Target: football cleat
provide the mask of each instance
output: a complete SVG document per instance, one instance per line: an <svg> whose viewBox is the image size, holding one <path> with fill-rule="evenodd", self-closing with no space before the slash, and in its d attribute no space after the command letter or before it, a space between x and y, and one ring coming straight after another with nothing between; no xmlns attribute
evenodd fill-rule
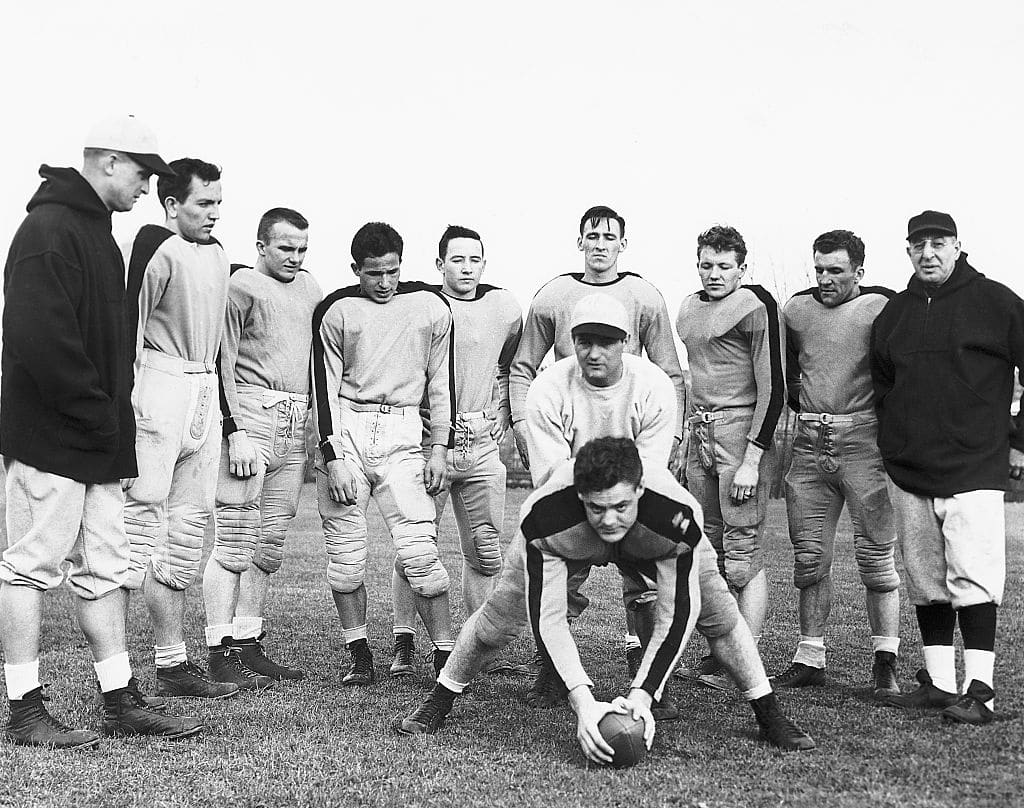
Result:
<svg viewBox="0 0 1024 808"><path fill-rule="evenodd" d="M416 665L415 660L415 654L414 635L409 633L394 634L394 657L389 670L389 674L394 677L402 677L414 674Z"/></svg>
<svg viewBox="0 0 1024 808"><path fill-rule="evenodd" d="M397 732L407 735L422 734L433 734L439 729L452 709L452 702L439 699L432 693L409 715L395 723L394 727Z"/></svg>
<svg viewBox="0 0 1024 808"><path fill-rule="evenodd" d="M696 667L692 667L681 665L674 673L674 677L700 683L701 677L707 675L716 675L722 672L721 665L710 654L702 657Z"/></svg>
<svg viewBox="0 0 1024 808"><path fill-rule="evenodd" d="M664 722L678 720L681 716L677 705L673 699L663 692L662 699L652 702L650 710L656 722Z"/></svg>
<svg viewBox="0 0 1024 808"><path fill-rule="evenodd" d="M750 702L760 729L760 738L768 743L781 749L802 751L813 749L816 745L812 738L782 712L775 693L770 693Z"/></svg>
<svg viewBox="0 0 1024 808"><path fill-rule="evenodd" d="M772 687L787 688L819 687L827 684L828 678L824 668L818 668L794 661L784 672L771 678Z"/></svg>
<svg viewBox="0 0 1024 808"><path fill-rule="evenodd" d="M154 736L169 739L179 739L197 734L204 729L201 720L187 717L169 716L146 707L145 697L139 692L137 682L133 676L125 688L116 689L103 694L104 710L103 732L108 736L121 737L139 735Z"/></svg>
<svg viewBox="0 0 1024 808"><path fill-rule="evenodd" d="M240 648L232 643L231 638L224 638L225 644L209 648L209 674L215 681L235 684L241 690L263 691L273 686L275 680L268 676L260 674L246 666L242 661Z"/></svg>
<svg viewBox="0 0 1024 808"><path fill-rule="evenodd" d="M982 725L990 723L996 719L996 714L985 704L994 698L994 690L986 684L977 680L972 680L964 694L953 704L943 709L941 714L943 722Z"/></svg>
<svg viewBox="0 0 1024 808"><path fill-rule="evenodd" d="M958 695L940 689L934 685L931 678L926 669L917 670L916 678L919 683L919 687L910 693L889 695L884 698L884 702L889 705L903 708L920 709L940 709L952 706L958 701Z"/></svg>
<svg viewBox="0 0 1024 808"><path fill-rule="evenodd" d="M35 746L63 749L80 749L93 747L99 742L100 736L94 731L82 729L73 729L50 715L44 703L50 700L41 686L28 692L20 699L9 701L10 717L4 733L8 740L18 745Z"/></svg>
<svg viewBox="0 0 1024 808"><path fill-rule="evenodd" d="M545 664L537 675L526 697L526 702L530 707L539 708L555 708L565 702L568 694L567 688L551 664Z"/></svg>
<svg viewBox="0 0 1024 808"><path fill-rule="evenodd" d="M373 684L375 680L375 674L372 654L365 640L358 640L347 645L352 660L349 668L342 678L341 684L347 686L367 686Z"/></svg>
<svg viewBox="0 0 1024 808"><path fill-rule="evenodd" d="M205 698L217 700L233 697L239 693L239 686L232 682L221 682L214 679L199 666L189 661L186 661L170 667L157 668L157 693L162 696Z"/></svg>
<svg viewBox="0 0 1024 808"><path fill-rule="evenodd" d="M879 651L874 654L874 662L872 666L872 686L874 695L880 698L900 694L896 671L896 656L893 652Z"/></svg>
<svg viewBox="0 0 1024 808"><path fill-rule="evenodd" d="M275 662L269 658L263 648L261 641L266 633L262 633L256 638L237 640L231 639L231 645L238 650L241 663L250 670L277 681L286 680L300 680L305 676L303 671Z"/></svg>
<svg viewBox="0 0 1024 808"><path fill-rule="evenodd" d="M167 699L161 696L154 696L142 694L140 689L139 692L145 703L146 709L162 712L166 711L168 704ZM96 686L99 701L101 708L103 704L101 686L97 681ZM138 683L136 679L136 687L138 690Z"/></svg>

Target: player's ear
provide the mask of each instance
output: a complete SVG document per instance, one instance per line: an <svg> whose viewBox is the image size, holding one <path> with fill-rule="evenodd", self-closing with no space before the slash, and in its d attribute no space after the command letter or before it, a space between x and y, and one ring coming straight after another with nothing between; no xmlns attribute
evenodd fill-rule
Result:
<svg viewBox="0 0 1024 808"><path fill-rule="evenodd" d="M438 271L442 271L443 273L443 260L439 257L435 259L435 261L436 267Z"/></svg>
<svg viewBox="0 0 1024 808"><path fill-rule="evenodd" d="M744 263L740 265L739 270L739 274L741 277L745 274L747 267L747 265L745 261Z"/></svg>
<svg viewBox="0 0 1024 808"><path fill-rule="evenodd" d="M261 240L257 240L256 245L257 251L261 256L265 256L265 244Z"/></svg>
<svg viewBox="0 0 1024 808"><path fill-rule="evenodd" d="M584 248L583 243L583 239L582 235L578 237L577 243L578 249L579 251L583 251Z"/></svg>
<svg viewBox="0 0 1024 808"><path fill-rule="evenodd" d="M358 277L359 275L360 269L358 265L354 262L351 264L351 268L354 274Z"/></svg>
<svg viewBox="0 0 1024 808"><path fill-rule="evenodd" d="M620 252L626 249L627 247L627 240L624 236L620 241L620 249L619 247Z"/></svg>

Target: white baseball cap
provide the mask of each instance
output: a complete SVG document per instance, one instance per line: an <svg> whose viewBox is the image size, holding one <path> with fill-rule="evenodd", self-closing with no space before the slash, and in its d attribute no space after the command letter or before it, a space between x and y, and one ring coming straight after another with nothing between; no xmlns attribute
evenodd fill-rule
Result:
<svg viewBox="0 0 1024 808"><path fill-rule="evenodd" d="M157 140L154 132L146 125L132 115L105 118L97 122L87 134L83 146L87 148L108 149L125 153L142 166L157 175L171 177L175 176L175 172L158 154Z"/></svg>
<svg viewBox="0 0 1024 808"><path fill-rule="evenodd" d="M626 339L629 334L629 318L625 307L615 298L603 293L595 293L582 298L573 309L570 322L571 333L574 338L579 334L590 334L618 339Z"/></svg>

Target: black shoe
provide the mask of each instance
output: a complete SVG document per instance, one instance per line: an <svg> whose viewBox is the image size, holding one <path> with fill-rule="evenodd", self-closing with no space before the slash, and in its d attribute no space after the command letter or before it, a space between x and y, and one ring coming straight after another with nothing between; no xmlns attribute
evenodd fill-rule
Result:
<svg viewBox="0 0 1024 808"><path fill-rule="evenodd" d="M348 671L342 678L341 683L347 686L367 686L373 684L375 680L375 674L373 666L373 657L366 640L357 640L347 645L352 661Z"/></svg>
<svg viewBox="0 0 1024 808"><path fill-rule="evenodd" d="M942 690L935 686L927 670L922 668L917 671L916 678L919 683L919 687L910 693L886 696L883 701L889 705L903 708L918 709L940 709L952 706L959 700L957 694Z"/></svg>
<svg viewBox="0 0 1024 808"><path fill-rule="evenodd" d="M815 748L814 740L782 712L775 694L770 693L750 702L760 729L760 739L784 750L807 750Z"/></svg>
<svg viewBox="0 0 1024 808"><path fill-rule="evenodd" d="M715 658L709 654L702 657L696 667L690 667L682 665L673 673L675 677L698 683L702 681L702 677L720 675L723 670L721 666Z"/></svg>
<svg viewBox="0 0 1024 808"><path fill-rule="evenodd" d="M772 687L787 688L819 687L827 684L828 678L824 668L818 668L794 661L784 672L771 678Z"/></svg>
<svg viewBox="0 0 1024 808"><path fill-rule="evenodd" d="M394 728L398 733L406 735L425 734L434 734L444 722L452 708L453 702L441 699L431 693L414 711L404 718L395 722Z"/></svg>
<svg viewBox="0 0 1024 808"><path fill-rule="evenodd" d="M188 717L170 716L146 707L145 697L139 692L136 679L132 677L125 688L117 689L103 694L104 710L103 733L109 736L122 737L138 735L156 736L168 739L179 739L195 735L203 730L203 723L198 719Z"/></svg>
<svg viewBox="0 0 1024 808"><path fill-rule="evenodd" d="M656 722L664 722L678 720L681 716L677 705L672 698L664 692L660 700L652 702L651 707L651 713Z"/></svg>
<svg viewBox="0 0 1024 808"><path fill-rule="evenodd" d="M636 677L638 671L644 655L644 649L640 646L635 646L626 649L626 663L629 674L631 680Z"/></svg>
<svg viewBox="0 0 1024 808"><path fill-rule="evenodd" d="M559 706L566 700L568 692L564 683L551 664L545 664L537 675L526 697L526 702L530 707L539 708L550 708Z"/></svg>
<svg viewBox="0 0 1024 808"><path fill-rule="evenodd" d="M167 701L164 697L158 696L154 696L143 694L139 691L145 703L147 709L159 712L165 712L168 705ZM102 692L98 681L96 685L100 706L102 707L103 702L102 697Z"/></svg>
<svg viewBox="0 0 1024 808"><path fill-rule="evenodd" d="M168 696L204 698L218 700L236 696L240 690L236 683L216 681L205 671L194 663L187 661L171 667L157 669L157 690L160 695Z"/></svg>
<svg viewBox="0 0 1024 808"><path fill-rule="evenodd" d="M409 633L394 634L395 641L394 646L394 657L389 670L389 674L394 677L403 677L413 675L416 669L414 635Z"/></svg>
<svg viewBox="0 0 1024 808"><path fill-rule="evenodd" d="M943 722L979 725L988 724L995 720L996 714L985 704L994 698L994 690L986 684L977 680L972 680L966 691L954 704L943 709L941 714Z"/></svg>
<svg viewBox="0 0 1024 808"><path fill-rule="evenodd" d="M214 646L209 649L209 676L218 682L236 684L240 690L262 691L272 687L275 680L268 676L260 674L246 666L242 661L240 650L230 637L225 637L222 645Z"/></svg>
<svg viewBox="0 0 1024 808"><path fill-rule="evenodd" d="M64 749L78 749L94 747L100 741L100 736L91 730L74 729L62 723L50 715L44 704L49 698L40 686L25 694L18 700L9 700L10 716L5 732L6 738L14 744Z"/></svg>
<svg viewBox="0 0 1024 808"><path fill-rule="evenodd" d="M305 676L303 671L273 661L266 655L261 642L266 633L262 633L256 638L238 640L233 638L231 645L238 649L241 662L246 668L276 681L287 680L300 680Z"/></svg>
<svg viewBox="0 0 1024 808"><path fill-rule="evenodd" d="M483 669L483 673L487 675L512 675L520 673L520 667L505 657L497 657Z"/></svg>
<svg viewBox="0 0 1024 808"><path fill-rule="evenodd" d="M435 677L436 680L451 654L451 650L443 650L435 648L432 654L432 661Z"/></svg>
<svg viewBox="0 0 1024 808"><path fill-rule="evenodd" d="M900 694L896 671L896 656L893 652L877 651L874 655L874 662L872 668L872 682L873 692L876 697L882 698Z"/></svg>

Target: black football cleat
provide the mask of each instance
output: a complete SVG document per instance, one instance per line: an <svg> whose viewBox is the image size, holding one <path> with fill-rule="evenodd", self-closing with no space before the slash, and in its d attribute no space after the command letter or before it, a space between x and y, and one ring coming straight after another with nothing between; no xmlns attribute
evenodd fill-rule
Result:
<svg viewBox="0 0 1024 808"><path fill-rule="evenodd" d="M411 713L403 719L396 721L394 727L397 732L404 735L433 734L442 726L453 705L451 701L442 700L432 693Z"/></svg>
<svg viewBox="0 0 1024 808"><path fill-rule="evenodd" d="M5 729L5 737L14 744L62 749L83 749L97 746L101 736L91 730L71 728L49 714L44 703L50 700L41 686L23 695L21 699L9 700L10 717Z"/></svg>
<svg viewBox="0 0 1024 808"><path fill-rule="evenodd" d="M775 693L770 693L750 702L760 729L760 738L770 744L784 750L793 751L803 751L814 749L816 745L812 738L782 712Z"/></svg>
<svg viewBox="0 0 1024 808"><path fill-rule="evenodd" d="M538 673L526 697L526 702L530 707L546 709L559 706L566 701L568 693L567 689L561 678L550 663L546 663Z"/></svg>
<svg viewBox="0 0 1024 808"><path fill-rule="evenodd" d="M874 653L874 661L872 667L872 687L874 695L879 698L884 698L900 694L896 671L897 656L891 652L879 651Z"/></svg>
<svg viewBox="0 0 1024 808"><path fill-rule="evenodd" d="M347 645L351 658L351 663L349 669L342 677L341 684L347 686L367 686L375 683L375 672L373 666L373 657L366 640L357 640Z"/></svg>
<svg viewBox="0 0 1024 808"><path fill-rule="evenodd" d="M167 739L180 739L195 735L203 730L203 723L198 719L188 717L170 716L147 707L145 698L139 691L134 676L125 688L116 689L103 694L104 708L103 732L108 736L121 737L140 735L159 737Z"/></svg>
<svg viewBox="0 0 1024 808"><path fill-rule="evenodd" d="M157 687L159 695L165 696L204 698L218 700L234 697L239 693L239 686L234 683L217 681L196 664L186 661L167 668L157 668Z"/></svg>
<svg viewBox="0 0 1024 808"><path fill-rule="evenodd" d="M394 657L389 669L390 677L403 677L413 675L416 669L414 635L409 633L394 634Z"/></svg>
<svg viewBox="0 0 1024 808"><path fill-rule="evenodd" d="M943 709L951 706L959 700L957 694L942 690L934 685L931 678L926 669L917 670L916 677L920 687L909 693L891 695L884 698L884 703L893 706L908 709Z"/></svg>
<svg viewBox="0 0 1024 808"><path fill-rule="evenodd" d="M771 678L771 683L773 687L793 689L807 687L819 687L827 684L828 678L824 668L818 668L794 661L784 672Z"/></svg>
<svg viewBox="0 0 1024 808"><path fill-rule="evenodd" d="M238 650L241 663L247 668L257 674L271 678L275 681L290 680L301 680L304 676L304 671L278 663L268 657L261 642L266 633L261 633L257 638L243 639L231 639L231 645Z"/></svg>
<svg viewBox="0 0 1024 808"><path fill-rule="evenodd" d="M258 673L243 663L240 648L234 644L231 638L226 637L222 645L214 646L209 649L209 674L214 680L224 683L232 683L238 686L239 690L259 692L272 687L275 681L273 678Z"/></svg>
<svg viewBox="0 0 1024 808"><path fill-rule="evenodd" d="M977 680L972 680L966 691L954 704L947 707L941 712L942 720L947 723L958 723L976 725L983 725L993 722L996 718L996 713L985 704L994 698L994 690L986 684Z"/></svg>

